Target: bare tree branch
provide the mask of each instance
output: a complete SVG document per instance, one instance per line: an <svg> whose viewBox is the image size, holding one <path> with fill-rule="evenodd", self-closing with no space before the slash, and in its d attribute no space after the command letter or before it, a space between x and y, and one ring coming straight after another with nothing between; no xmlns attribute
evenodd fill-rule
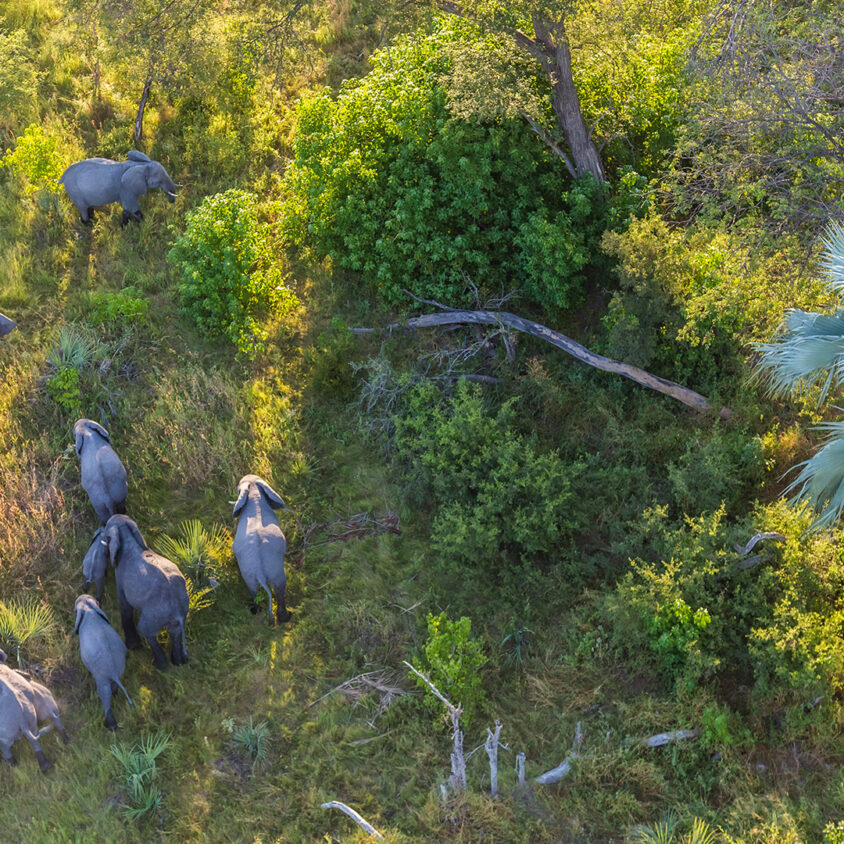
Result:
<svg viewBox="0 0 844 844"><path fill-rule="evenodd" d="M326 809L337 809L341 811L349 817L370 835L374 836L378 840L384 840L384 836L365 820L361 815L344 803L337 801L332 801L321 804L321 808Z"/></svg>

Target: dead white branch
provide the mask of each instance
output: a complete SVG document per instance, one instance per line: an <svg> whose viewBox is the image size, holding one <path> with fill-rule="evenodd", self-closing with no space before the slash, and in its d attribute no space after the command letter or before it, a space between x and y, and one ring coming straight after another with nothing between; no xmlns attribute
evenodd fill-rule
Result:
<svg viewBox="0 0 844 844"><path fill-rule="evenodd" d="M453 730L452 736L453 742L453 747L451 755L451 771L450 782L455 792L463 792L466 787L466 762L463 749L463 734L459 725L459 719L462 712L462 705L455 706L449 701L444 696L426 675L419 671L407 661L402 662L427 685L434 695L446 706L451 718Z"/></svg>
<svg viewBox="0 0 844 844"><path fill-rule="evenodd" d="M517 756L515 770L517 774L517 779L519 787L523 789L526 785L525 778L525 768L526 754L522 751Z"/></svg>
<svg viewBox="0 0 844 844"><path fill-rule="evenodd" d="M575 732L572 749L561 764L555 768L548 771L536 778L534 782L539 785L546 785L555 783L561 780L571 772L573 762L579 755L582 742L582 722L577 722Z"/></svg>
<svg viewBox="0 0 844 844"><path fill-rule="evenodd" d="M500 735L502 727L500 721L496 720L494 732L487 727L487 738L485 744L485 749L489 758L490 772L490 793L493 798L497 797L498 791L498 751Z"/></svg>
<svg viewBox="0 0 844 844"><path fill-rule="evenodd" d="M735 550L742 554L742 556L747 556L760 541L772 539L781 542L786 542L786 536L776 532L762 532L755 535L750 539L743 549L739 546L735 546Z"/></svg>
<svg viewBox="0 0 844 844"><path fill-rule="evenodd" d="M458 324L505 326L542 339L592 367L626 377L641 385L671 397L699 411L711 410L710 402L703 396L681 385L650 373L632 365L601 356L568 337L541 324L505 311L461 310L448 309L439 303L427 302L445 310L440 313L434 313L412 318L403 323L394 323L383 329L391 334L393 330L431 327ZM731 411L723 407L719 414L724 418L731 416Z"/></svg>
<svg viewBox="0 0 844 844"><path fill-rule="evenodd" d="M361 815L344 803L337 801L332 801L321 804L321 808L326 809L338 809L348 816L366 832L379 840L383 840L384 836L365 820Z"/></svg>
<svg viewBox="0 0 844 844"><path fill-rule="evenodd" d="M641 740L644 745L653 748L663 746L674 741L688 739L697 737L700 733L699 729L691 730L678 730L657 734Z"/></svg>

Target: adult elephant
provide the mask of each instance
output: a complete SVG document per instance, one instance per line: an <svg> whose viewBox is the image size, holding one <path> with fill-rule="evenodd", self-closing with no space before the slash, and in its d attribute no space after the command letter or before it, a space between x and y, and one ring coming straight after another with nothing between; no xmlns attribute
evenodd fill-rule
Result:
<svg viewBox="0 0 844 844"><path fill-rule="evenodd" d="M121 619L127 647L134 648L141 646L139 634L145 638L151 647L156 668L165 669L168 661L163 650L156 640L161 629L166 627L170 635L172 649L171 660L176 665L188 663L185 628L189 602L185 578L174 563L150 550L133 520L124 515L113 515L105 525L105 540L111 562L115 567L115 575ZM135 609L140 613L136 628L134 617Z"/></svg>
<svg viewBox="0 0 844 844"><path fill-rule="evenodd" d="M101 158L91 158L69 165L58 181L63 185L69 197L79 210L82 223L88 225L92 223L94 208L120 201L123 211L121 226L125 226L131 218L140 221L143 217L139 204L138 198L149 190L159 188L165 192L170 202L175 201L177 186L160 163L152 160L142 153L133 150L128 153L128 160L122 162Z"/></svg>
<svg viewBox="0 0 844 844"><path fill-rule="evenodd" d="M112 446L109 432L92 419L79 419L74 426L75 450L80 462L81 482L102 524L105 525L109 518L116 513L125 513L125 503L128 492L127 473L118 455Z"/></svg>

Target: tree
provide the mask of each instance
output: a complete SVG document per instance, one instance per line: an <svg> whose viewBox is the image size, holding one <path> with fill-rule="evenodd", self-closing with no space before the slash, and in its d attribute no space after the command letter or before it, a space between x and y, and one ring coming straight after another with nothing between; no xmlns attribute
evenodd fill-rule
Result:
<svg viewBox="0 0 844 844"><path fill-rule="evenodd" d="M599 182L606 181L601 158L582 113L580 102L572 71L572 55L567 28L567 19L573 13L574 2L567 0L547 3L540 0L513 0L505 6L493 0L468 0L464 3L440 2L438 7L444 12L469 18L491 33L508 39L517 50L528 55L539 67L551 90L551 103L555 120L568 148L568 153L526 107L520 111L536 134L565 164L572 177L578 178L590 173Z"/></svg>
<svg viewBox="0 0 844 844"><path fill-rule="evenodd" d="M776 395L789 396L812 390L817 390L819 403L823 403L832 391L844 384L844 307L841 302L844 291L844 226L835 222L829 226L824 241L825 254L824 267L829 279L829 290L840 302L831 313L817 313L793 309L788 312L779 336L771 342L757 346L761 355L760 374L768 380L771 392ZM818 427L829 434L827 441L813 457L792 468L801 470L785 492L794 493L791 503L811 508L816 517L811 528L816 530L832 526L844 512L844 421L828 421Z"/></svg>

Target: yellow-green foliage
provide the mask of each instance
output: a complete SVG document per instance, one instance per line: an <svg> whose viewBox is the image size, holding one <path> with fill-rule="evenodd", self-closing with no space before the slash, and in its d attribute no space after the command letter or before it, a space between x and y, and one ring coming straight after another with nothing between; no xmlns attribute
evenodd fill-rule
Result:
<svg viewBox="0 0 844 844"><path fill-rule="evenodd" d="M50 193L57 193L61 190L58 180L66 166L65 154L61 147L60 139L37 124L31 124L17 140L15 148L6 150L1 163L23 179L25 192L33 194L40 190Z"/></svg>

